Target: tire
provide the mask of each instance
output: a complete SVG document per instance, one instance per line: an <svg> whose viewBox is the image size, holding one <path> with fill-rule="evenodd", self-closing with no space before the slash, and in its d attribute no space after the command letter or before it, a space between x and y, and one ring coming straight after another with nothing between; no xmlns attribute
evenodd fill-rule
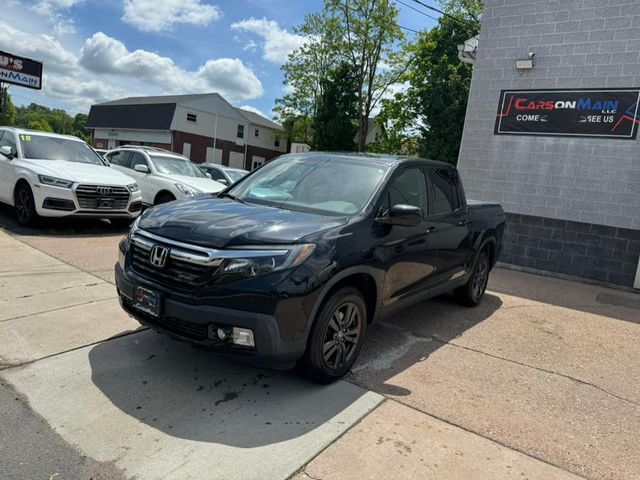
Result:
<svg viewBox="0 0 640 480"><path fill-rule="evenodd" d="M365 302L359 291L354 288L348 287L339 290L331 295L317 314L302 364L305 375L316 383L326 384L336 381L345 375L353 365L361 349L367 325L367 311Z"/></svg>
<svg viewBox="0 0 640 480"><path fill-rule="evenodd" d="M14 199L16 219L21 226L28 227L37 226L40 220L40 218L36 210L34 198L31 188L22 182L16 189Z"/></svg>
<svg viewBox="0 0 640 480"><path fill-rule="evenodd" d="M486 290L490 269L490 262L488 254L483 250L479 255L472 274L466 284L454 290L454 296L458 302L466 306L475 306L479 304Z"/></svg>
<svg viewBox="0 0 640 480"><path fill-rule="evenodd" d="M156 197L154 205L158 205L170 202L176 200L176 199L172 194L168 193L161 193Z"/></svg>

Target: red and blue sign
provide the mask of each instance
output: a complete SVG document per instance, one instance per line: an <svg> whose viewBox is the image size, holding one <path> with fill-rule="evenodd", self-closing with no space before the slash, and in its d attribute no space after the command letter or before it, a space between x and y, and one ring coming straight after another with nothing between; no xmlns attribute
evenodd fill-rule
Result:
<svg viewBox="0 0 640 480"><path fill-rule="evenodd" d="M502 90L494 131L495 135L524 135L598 137L635 140L640 122L640 89L598 89L592 90L571 89L567 90Z"/></svg>

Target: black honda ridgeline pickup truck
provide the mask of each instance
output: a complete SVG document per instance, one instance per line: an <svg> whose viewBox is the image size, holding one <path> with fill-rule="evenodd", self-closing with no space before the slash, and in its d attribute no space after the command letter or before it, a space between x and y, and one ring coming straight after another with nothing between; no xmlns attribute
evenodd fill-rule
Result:
<svg viewBox="0 0 640 480"><path fill-rule="evenodd" d="M466 306L478 305L486 288L488 276L500 253L505 216L499 204L467 203L456 169L447 164L414 158L386 156L308 153L285 155L270 162L222 192L165 204L145 211L119 245L119 259L115 269L117 287L123 308L141 323L173 337L206 346L229 357L272 368L291 368L298 363L314 381L326 383L342 377L352 366L361 348L368 324L426 298L450 292Z"/></svg>

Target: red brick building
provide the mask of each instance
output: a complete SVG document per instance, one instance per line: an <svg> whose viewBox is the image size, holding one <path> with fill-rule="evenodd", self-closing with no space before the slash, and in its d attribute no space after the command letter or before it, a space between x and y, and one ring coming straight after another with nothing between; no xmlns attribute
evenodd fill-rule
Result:
<svg viewBox="0 0 640 480"><path fill-rule="evenodd" d="M183 154L196 163L210 162L250 170L287 151L287 139L283 137L281 126L253 112L234 107L217 93L170 96L132 97L91 106L87 125L92 131L92 143L95 148L111 149L123 145L144 145L155 146Z"/></svg>

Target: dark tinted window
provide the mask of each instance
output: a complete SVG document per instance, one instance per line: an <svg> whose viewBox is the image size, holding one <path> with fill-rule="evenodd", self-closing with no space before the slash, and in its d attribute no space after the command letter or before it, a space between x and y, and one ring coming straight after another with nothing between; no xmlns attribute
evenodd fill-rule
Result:
<svg viewBox="0 0 640 480"><path fill-rule="evenodd" d="M11 146L15 155L17 153L16 142L13 133L6 131L1 140L0 141L0 147L5 146Z"/></svg>
<svg viewBox="0 0 640 480"><path fill-rule="evenodd" d="M222 172L218 169L214 167L210 167L206 170L211 176L213 180L226 180L226 178Z"/></svg>
<svg viewBox="0 0 640 480"><path fill-rule="evenodd" d="M396 205L402 204L415 206L421 208L425 213L427 206L427 192L424 174L422 168L409 168L400 173L392 182L387 192L386 206L387 210Z"/></svg>
<svg viewBox="0 0 640 480"><path fill-rule="evenodd" d="M148 163L145 157L141 154L137 152L131 152L130 168L134 170L136 165L143 165L148 167Z"/></svg>
<svg viewBox="0 0 640 480"><path fill-rule="evenodd" d="M107 157L111 164L129 168L129 164L130 152L126 151L118 151L108 154Z"/></svg>
<svg viewBox="0 0 640 480"><path fill-rule="evenodd" d="M237 128L237 138L244 138L244 125L238 125Z"/></svg>
<svg viewBox="0 0 640 480"><path fill-rule="evenodd" d="M457 177L454 170L447 168L431 168L428 171L432 201L430 212L433 215L445 214L453 211L458 207L457 194Z"/></svg>

